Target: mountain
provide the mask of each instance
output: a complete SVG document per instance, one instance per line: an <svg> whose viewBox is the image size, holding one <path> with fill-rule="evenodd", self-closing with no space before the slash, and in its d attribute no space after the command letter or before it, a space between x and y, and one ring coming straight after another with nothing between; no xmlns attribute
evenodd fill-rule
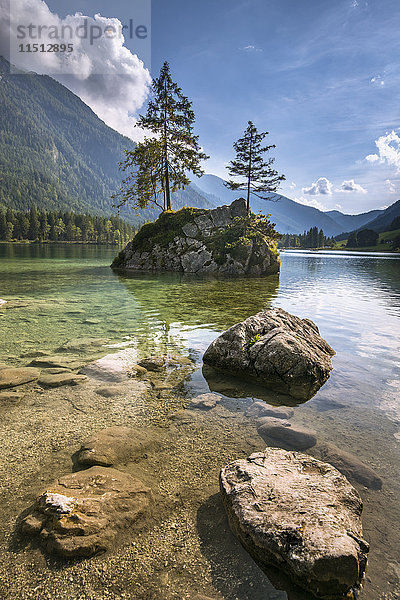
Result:
<svg viewBox="0 0 400 600"><path fill-rule="evenodd" d="M400 199L381 212L381 214L374 219L367 223L366 227L375 231L379 233L381 232L388 231L391 224L394 218L400 216Z"/></svg>
<svg viewBox="0 0 400 600"><path fill-rule="evenodd" d="M107 215L115 213L112 204L111 195L118 190L122 177L117 166L125 151L133 146L133 142L110 128L76 95L50 77L33 73L10 74L10 63L0 56L0 205L24 211L35 203L38 209L59 210L69 210ZM192 188L173 195L173 208L192 205L202 208L210 208L215 205ZM120 213L132 222L142 222L157 215L155 210L137 211L124 210Z"/></svg>
<svg viewBox="0 0 400 600"><path fill-rule="evenodd" d="M366 213L362 213L357 215L352 215L344 214L336 210L334 210L325 212L325 214L329 215L335 222L339 224L343 231L348 231L360 228L364 226L368 223L376 218L384 212L383 210L373 210Z"/></svg>
<svg viewBox="0 0 400 600"><path fill-rule="evenodd" d="M323 212L315 208L303 205L279 194L274 194L270 197L275 201L266 201L251 197L251 207L254 212L271 213L271 219L276 225L278 230L282 233L294 233L299 234L315 226L323 230L326 236L335 236L350 228L355 228L365 224L384 211L372 211L358 215L346 215L338 211ZM230 203L237 197L238 193L226 188L222 179L214 175L207 174L198 179L193 187L208 198L212 202L219 204Z"/></svg>

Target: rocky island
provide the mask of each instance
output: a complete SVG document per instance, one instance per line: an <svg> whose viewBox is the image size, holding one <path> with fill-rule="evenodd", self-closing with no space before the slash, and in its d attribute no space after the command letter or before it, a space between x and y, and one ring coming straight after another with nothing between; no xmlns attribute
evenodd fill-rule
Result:
<svg viewBox="0 0 400 600"><path fill-rule="evenodd" d="M169 211L162 213L155 222L144 225L133 239L115 259L111 266L115 270L146 271L173 271L187 273L217 273L232 276L260 276L276 274L280 269L280 261L275 241L279 236L270 222L264 217L259 217L247 211L245 199L241 198L236 200L229 206L221 206L211 210L206 209L184 208L176 212Z"/></svg>

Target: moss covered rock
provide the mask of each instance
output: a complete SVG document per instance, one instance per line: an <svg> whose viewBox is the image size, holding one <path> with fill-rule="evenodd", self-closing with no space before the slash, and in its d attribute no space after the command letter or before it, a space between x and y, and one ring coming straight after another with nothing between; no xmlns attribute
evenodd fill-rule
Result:
<svg viewBox="0 0 400 600"><path fill-rule="evenodd" d="M163 212L155 222L144 225L135 237L115 259L110 267L117 270L150 271L176 271L188 273L220 273L234 276L249 275L259 276L279 273L280 263L275 241L278 236L272 225L267 220L247 214L245 199L238 199L229 206L223 206L210 210L191 208L185 208L175 212Z"/></svg>

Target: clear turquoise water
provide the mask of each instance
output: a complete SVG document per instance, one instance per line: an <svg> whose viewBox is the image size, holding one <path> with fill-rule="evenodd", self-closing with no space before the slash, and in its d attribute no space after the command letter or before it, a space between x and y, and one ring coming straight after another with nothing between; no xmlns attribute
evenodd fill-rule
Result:
<svg viewBox="0 0 400 600"><path fill-rule="evenodd" d="M322 252L283 252L281 277L233 280L191 277L178 274L149 275L137 274L128 276L113 273L109 267L116 249L92 246L26 246L1 244L0 249L0 299L26 301L26 305L9 310L0 310L0 363L27 364L24 353L39 349L50 353L68 339L82 337L104 337L116 343L132 343L140 355L171 350L191 355L200 363L205 348L224 329L266 307L279 306L301 317L307 317L316 322L322 335L337 352L333 360L334 370L329 380L312 400L296 408L296 416L316 429L320 437L353 452L375 469L384 481L383 491L361 490L365 505L364 528L371 543L370 570L372 582L361 595L366 600L374 600L391 591L396 583L393 572L400 569L399 544L397 529L400 517L400 413L399 386L400 288L400 256ZM193 391L208 391L209 386L232 397L257 395L241 383L206 381L200 369L186 386Z"/></svg>

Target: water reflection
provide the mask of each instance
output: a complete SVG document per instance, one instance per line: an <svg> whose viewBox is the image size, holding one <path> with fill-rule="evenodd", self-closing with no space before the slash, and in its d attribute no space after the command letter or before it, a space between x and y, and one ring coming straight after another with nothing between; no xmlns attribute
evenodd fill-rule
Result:
<svg viewBox="0 0 400 600"><path fill-rule="evenodd" d="M144 314L157 314L160 320L169 325L173 323L180 323L182 327L188 326L213 327L219 330L223 330L257 312L269 307L278 294L279 286L279 276L272 276L265 278L226 279L169 273L170 274L144 274L118 275L119 280L140 304Z"/></svg>

